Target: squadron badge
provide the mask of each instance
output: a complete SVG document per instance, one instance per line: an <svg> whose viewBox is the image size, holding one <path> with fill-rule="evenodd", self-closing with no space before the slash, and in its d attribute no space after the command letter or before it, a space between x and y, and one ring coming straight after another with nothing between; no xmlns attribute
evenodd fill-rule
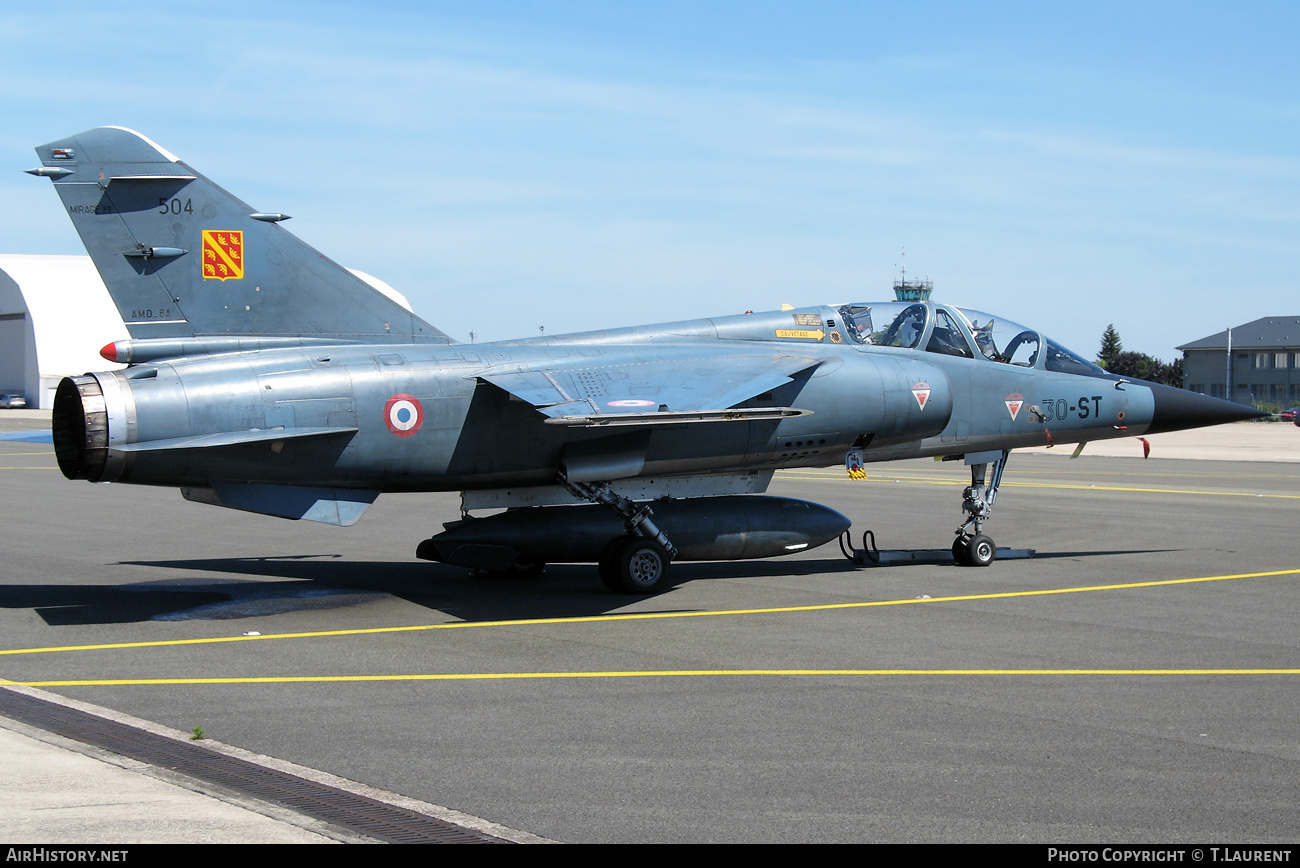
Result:
<svg viewBox="0 0 1300 868"><path fill-rule="evenodd" d="M918 404L919 410L924 410L931 393L931 388L926 382L919 382L913 386L911 390Z"/></svg>
<svg viewBox="0 0 1300 868"><path fill-rule="evenodd" d="M1024 403L1023 395L1019 393L1012 393L1006 397L1004 402L1013 422L1016 420L1019 412Z"/></svg>
<svg viewBox="0 0 1300 868"><path fill-rule="evenodd" d="M206 279L242 279L244 275L243 244L243 231L202 230L202 276Z"/></svg>

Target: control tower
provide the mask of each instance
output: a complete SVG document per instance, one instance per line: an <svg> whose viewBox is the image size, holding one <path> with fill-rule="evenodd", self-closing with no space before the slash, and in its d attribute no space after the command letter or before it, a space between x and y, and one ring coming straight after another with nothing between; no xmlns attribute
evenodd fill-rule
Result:
<svg viewBox="0 0 1300 868"><path fill-rule="evenodd" d="M900 277L893 282L896 300L909 302L928 301L933 290L933 280L915 280L909 281L906 276L905 268L902 268Z"/></svg>

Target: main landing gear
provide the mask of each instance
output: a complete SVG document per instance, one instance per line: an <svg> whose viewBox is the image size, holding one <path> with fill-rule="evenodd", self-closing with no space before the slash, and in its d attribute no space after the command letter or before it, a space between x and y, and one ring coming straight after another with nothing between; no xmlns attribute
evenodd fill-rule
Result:
<svg viewBox="0 0 1300 868"><path fill-rule="evenodd" d="M957 537L952 546L952 554L957 563L966 566L989 566L997 556L997 549L992 539L983 533L983 523L990 517L1005 466L1010 454L1010 449L999 452L972 453L965 456L965 462L971 466L972 484L964 490L962 508L968 517L956 531ZM967 528L972 528L974 532L969 534Z"/></svg>
<svg viewBox="0 0 1300 868"><path fill-rule="evenodd" d="M678 551L651 519L652 511L648 505L639 505L613 491L604 483L570 482L562 470L558 480L573 496L610 507L623 521L628 534L611 539L600 555L598 570L601 580L612 592L632 594L652 594L663 590L667 583L671 561Z"/></svg>

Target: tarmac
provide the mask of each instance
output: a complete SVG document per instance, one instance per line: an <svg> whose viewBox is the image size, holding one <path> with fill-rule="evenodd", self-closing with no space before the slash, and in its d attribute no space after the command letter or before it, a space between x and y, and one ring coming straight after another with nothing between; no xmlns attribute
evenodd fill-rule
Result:
<svg viewBox="0 0 1300 868"><path fill-rule="evenodd" d="M0 786L0 840L10 845L243 844L385 843L272 804L17 721L0 714L0 756L4 757ZM200 746L308 780L483 833L509 843L553 843L545 839L421 801L386 792L319 771L248 752L205 738ZM195 743L194 733L186 733L46 691L14 685L6 687L0 679L0 687L189 745ZM49 410L0 410L0 434L48 431Z"/></svg>
<svg viewBox="0 0 1300 868"><path fill-rule="evenodd" d="M264 805L241 804L203 789L198 782L167 774L165 770L29 726L0 715L0 753L5 757L0 795L0 835L9 845L91 845L153 843L343 843L347 839L310 821ZM41 698L68 701L41 691ZM172 736L181 741L187 737L176 731ZM99 709L107 717L121 717Z"/></svg>
<svg viewBox="0 0 1300 868"><path fill-rule="evenodd" d="M177 773L40 729L0 715L0 755L4 756L4 773L0 781L0 839L12 845L87 845L157 843L360 843L377 841L319 820L210 785ZM1295 463L1300 460L1299 433L1288 424L1239 424L1217 428L1162 434L1148 438L1152 458ZM544 843L544 838L497 826L432 805L207 740L203 746L346 790L491 832L504 841ZM13 686L3 688L35 696L189 744L193 735L33 688ZM48 424L48 413L37 411L0 411L0 432L38 430ZM1087 445L1085 456L1141 457L1141 443L1127 439ZM1074 449L1071 444L1046 451L1067 459Z"/></svg>
<svg viewBox="0 0 1300 868"><path fill-rule="evenodd" d="M5 773L0 786L0 834L7 843L47 846L164 843L205 844L240 843L286 844L383 843L391 842L196 778L164 765L149 763L0 715L0 750L5 758ZM454 811L245 750L30 687L10 685L3 689L174 742L181 751L208 751L254 765L265 772L343 792L433 821L444 838L463 830L464 843L552 843L544 839Z"/></svg>

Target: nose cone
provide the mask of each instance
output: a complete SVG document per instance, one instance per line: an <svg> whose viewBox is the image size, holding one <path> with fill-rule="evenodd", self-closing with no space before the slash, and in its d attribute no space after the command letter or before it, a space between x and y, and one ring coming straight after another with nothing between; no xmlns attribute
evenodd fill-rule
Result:
<svg viewBox="0 0 1300 868"><path fill-rule="evenodd" d="M1216 425L1225 423L1267 417L1269 413L1241 404L1166 385L1146 382L1141 383L1152 391L1154 406L1151 423L1146 432L1150 434Z"/></svg>

